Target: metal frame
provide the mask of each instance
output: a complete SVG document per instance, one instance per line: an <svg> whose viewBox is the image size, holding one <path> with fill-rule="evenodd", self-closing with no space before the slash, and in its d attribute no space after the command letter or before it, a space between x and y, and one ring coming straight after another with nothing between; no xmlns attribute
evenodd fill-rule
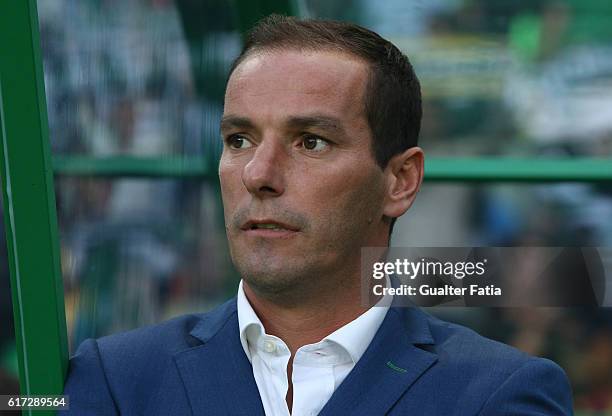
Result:
<svg viewBox="0 0 612 416"><path fill-rule="evenodd" d="M60 265L58 230L48 132L48 126L37 12L35 0L0 2L0 139L0 163L8 253L14 311L16 337L20 374L20 394L60 394L63 390L63 382L66 372L68 355L63 286Z"/></svg>
<svg viewBox="0 0 612 416"><path fill-rule="evenodd" d="M574 159L496 158L449 158L434 157L425 159L425 180L441 182L612 182L612 159L598 159L578 158ZM74 157L53 157L54 174L65 176L143 177L201 177L211 180L216 180L217 172L210 162L201 158L164 158L160 157L154 158L113 157L109 158Z"/></svg>
<svg viewBox="0 0 612 416"><path fill-rule="evenodd" d="M142 177L146 178L165 177L201 177L211 180L217 180L217 173L208 160L204 158L161 157L151 158L117 157L96 158L90 157L53 157L53 170L56 175L65 176L88 176L111 177Z"/></svg>
<svg viewBox="0 0 612 416"><path fill-rule="evenodd" d="M582 158L570 159L526 158L522 159L512 158L426 158L425 165L425 180L451 182L602 182L607 181L612 182L612 159L592 159Z"/></svg>

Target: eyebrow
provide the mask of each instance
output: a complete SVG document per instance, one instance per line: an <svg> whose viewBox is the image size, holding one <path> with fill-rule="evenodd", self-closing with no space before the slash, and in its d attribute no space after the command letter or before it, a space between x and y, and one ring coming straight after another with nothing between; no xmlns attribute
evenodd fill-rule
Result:
<svg viewBox="0 0 612 416"><path fill-rule="evenodd" d="M322 115L312 115L310 116L293 116L288 119L286 123L289 127L296 129L317 128L337 134L344 134L344 129L340 120L333 117Z"/></svg>
<svg viewBox="0 0 612 416"><path fill-rule="evenodd" d="M285 122L285 126L290 129L297 130L312 128L316 128L338 134L344 134L345 131L340 120L336 118L319 114L313 114L315 115L301 116L290 116ZM240 129L256 129L256 125L248 118L234 115L223 116L220 125L220 129L222 132L233 128Z"/></svg>
<svg viewBox="0 0 612 416"><path fill-rule="evenodd" d="M253 129L255 126L249 118L237 116L230 115L228 116L223 116L219 126L221 131L227 130L232 128L245 129Z"/></svg>

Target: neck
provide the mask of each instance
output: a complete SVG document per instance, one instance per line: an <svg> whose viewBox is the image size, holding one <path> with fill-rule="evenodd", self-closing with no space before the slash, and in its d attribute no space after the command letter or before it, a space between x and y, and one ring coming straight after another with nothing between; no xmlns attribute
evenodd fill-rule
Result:
<svg viewBox="0 0 612 416"><path fill-rule="evenodd" d="M306 296L288 301L279 302L278 297L268 297L256 290L245 281L243 281L244 293L268 334L276 336L283 340L293 355L302 346L319 342L328 335L354 320L366 311L380 299L378 298L370 298L367 305L362 304L361 281L357 278L345 283L331 287L327 291L321 290L314 296Z"/></svg>
<svg viewBox="0 0 612 416"><path fill-rule="evenodd" d="M343 285L341 290L336 289L330 293L320 293L315 297L294 302L277 302L259 293L243 280L243 289L249 302L261 321L267 333L278 337L285 342L293 355L301 346L318 342L325 337L358 317L371 307L361 302L361 287L357 278L354 284L349 286Z"/></svg>

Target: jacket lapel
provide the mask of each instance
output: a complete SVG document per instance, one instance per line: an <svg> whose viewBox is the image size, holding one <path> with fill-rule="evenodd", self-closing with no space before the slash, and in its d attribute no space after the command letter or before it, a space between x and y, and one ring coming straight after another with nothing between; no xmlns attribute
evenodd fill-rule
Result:
<svg viewBox="0 0 612 416"><path fill-rule="evenodd" d="M252 367L244 352L240 341L235 298L217 310L207 315L193 328L190 334L204 343L176 354L174 358L186 390L194 416L205 415L264 415L263 407L252 371Z"/></svg>
<svg viewBox="0 0 612 416"><path fill-rule="evenodd" d="M380 328L367 350L321 411L319 416L331 416L340 414L361 415L385 415L389 410L420 376L434 364L437 359L436 354L419 348L420 345L429 345L434 343L429 328L426 315L416 308L405 308L391 307Z"/></svg>

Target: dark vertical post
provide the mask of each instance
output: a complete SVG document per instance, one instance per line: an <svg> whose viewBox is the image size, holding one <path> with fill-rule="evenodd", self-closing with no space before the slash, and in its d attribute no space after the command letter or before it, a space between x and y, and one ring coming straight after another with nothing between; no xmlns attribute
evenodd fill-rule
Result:
<svg viewBox="0 0 612 416"><path fill-rule="evenodd" d="M35 0L0 1L0 172L4 202L4 217L8 250L20 374L21 395L58 394L62 392L68 357L63 287L61 272L56 210L51 159L37 11Z"/></svg>

